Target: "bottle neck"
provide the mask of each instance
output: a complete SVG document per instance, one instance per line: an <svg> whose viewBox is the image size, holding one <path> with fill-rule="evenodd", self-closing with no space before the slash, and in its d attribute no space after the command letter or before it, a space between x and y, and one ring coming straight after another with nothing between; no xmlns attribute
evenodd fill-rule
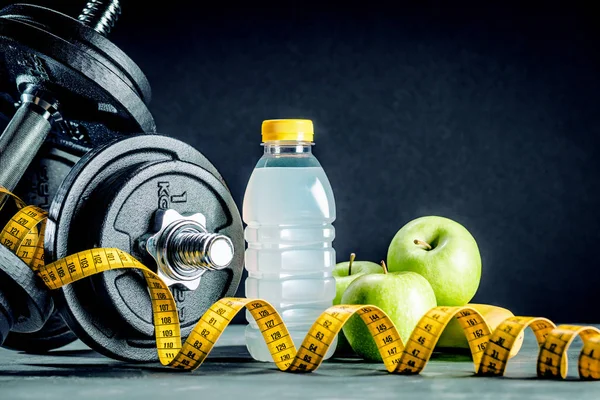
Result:
<svg viewBox="0 0 600 400"><path fill-rule="evenodd" d="M265 156L266 155L278 155L282 156L287 155L308 155L312 154L312 149L313 143L309 142L293 141L285 142L281 141L263 142Z"/></svg>

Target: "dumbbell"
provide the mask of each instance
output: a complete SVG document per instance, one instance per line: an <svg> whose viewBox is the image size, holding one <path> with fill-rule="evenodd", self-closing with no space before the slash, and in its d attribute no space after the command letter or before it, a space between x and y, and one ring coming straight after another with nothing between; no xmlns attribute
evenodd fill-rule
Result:
<svg viewBox="0 0 600 400"><path fill-rule="evenodd" d="M244 259L244 233L239 211L224 180L210 161L196 149L176 139L157 134L122 138L90 150L75 164L61 184L51 204L45 234L46 261L51 262L80 251L98 247L117 247L127 252L158 273L170 287L177 305L183 336L187 336L205 311L220 298L234 295L241 279ZM65 286L54 293L54 299L61 315L75 334L91 348L110 357L127 361L158 361L150 297L146 282L141 272L132 270L111 270Z"/></svg>
<svg viewBox="0 0 600 400"><path fill-rule="evenodd" d="M45 233L45 260L52 262L79 251L99 247L116 247L127 251L161 276L171 289L178 309L182 335L186 337L209 307L220 298L234 295L241 279L244 257L244 236L240 215L225 181L208 159L191 146L172 138L156 135L144 135L119 139L92 149L77 161L59 187L50 207ZM151 305L147 284L140 271L128 270L113 270L73 283L53 292L54 304L75 334L90 347L107 356L126 361L157 361L157 354ZM34 310L49 308L52 302L38 277L20 260L1 245L0 270L8 271L13 280L0 280L0 335L10 329L15 316L27 315L31 320L26 328L33 329L50 314L39 311L35 319L28 309L17 314L15 305L26 303ZM4 301L4 293L20 292L20 300Z"/></svg>
<svg viewBox="0 0 600 400"><path fill-rule="evenodd" d="M15 192L28 203L47 209L62 180L81 156L91 149L122 135L156 131L154 120L147 107L151 94L147 79L135 63L105 37L113 26L120 12L119 1L90 0L78 20L44 7L21 4L13 5L0 10L0 117L6 127L0 139L0 184ZM44 351L59 347L76 339L58 316L54 315L43 329L33 334L8 335L5 346L28 351Z"/></svg>

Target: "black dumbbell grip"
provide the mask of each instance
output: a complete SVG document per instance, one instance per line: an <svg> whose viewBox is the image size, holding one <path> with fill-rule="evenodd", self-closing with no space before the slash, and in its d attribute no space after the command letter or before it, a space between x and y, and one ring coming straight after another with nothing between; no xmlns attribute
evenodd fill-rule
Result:
<svg viewBox="0 0 600 400"><path fill-rule="evenodd" d="M16 186L22 177L37 153L50 131L52 126L48 114L44 108L34 103L23 103L16 112L14 116L0 137L0 185L12 191Z"/></svg>

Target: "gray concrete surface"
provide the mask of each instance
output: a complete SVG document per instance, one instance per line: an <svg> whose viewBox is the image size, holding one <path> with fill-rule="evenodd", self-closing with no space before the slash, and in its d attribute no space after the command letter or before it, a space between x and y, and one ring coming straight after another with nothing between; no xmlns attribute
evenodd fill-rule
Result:
<svg viewBox="0 0 600 400"><path fill-rule="evenodd" d="M275 400L291 398L320 399L380 399L387 398L410 399L571 399L575 400L600 399L600 382L578 381L576 364L581 343L575 342L570 353L569 379L565 381L551 381L536 379L536 367L537 347L533 335L528 332L524 346L520 353L509 362L506 376L502 378L473 377L473 365L467 356L436 355L419 376L401 376L388 374L382 364L368 364L355 359L328 360L313 374L295 374L279 372L273 364L256 362L251 359L243 343L243 326L228 327L218 345L199 369L191 373L174 371L155 365L133 365L111 360L95 352L78 342L44 356L23 354L0 348L0 399L59 399L68 400L91 399L193 399L262 399Z"/></svg>

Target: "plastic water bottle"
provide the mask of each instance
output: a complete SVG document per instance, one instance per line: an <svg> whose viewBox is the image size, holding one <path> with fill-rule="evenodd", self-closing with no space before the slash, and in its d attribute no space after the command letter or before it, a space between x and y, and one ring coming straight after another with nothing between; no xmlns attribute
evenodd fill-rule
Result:
<svg viewBox="0 0 600 400"><path fill-rule="evenodd" d="M313 125L311 120L265 120L262 125L262 135L264 154L258 162L249 180L243 202L243 219L246 224L245 237L248 245L245 255L245 267L248 272L248 277L245 282L245 292L247 298L261 298L271 303L282 316L297 349L320 314L332 305L335 294L335 282L332 273L336 258L332 242L336 233L332 224L336 216L334 196L329 180L319 162L312 153L313 139ZM245 332L246 345L253 358L262 361L273 361L258 327L250 313L246 311L246 317L249 323ZM325 358L332 356L337 340L330 345Z"/></svg>

